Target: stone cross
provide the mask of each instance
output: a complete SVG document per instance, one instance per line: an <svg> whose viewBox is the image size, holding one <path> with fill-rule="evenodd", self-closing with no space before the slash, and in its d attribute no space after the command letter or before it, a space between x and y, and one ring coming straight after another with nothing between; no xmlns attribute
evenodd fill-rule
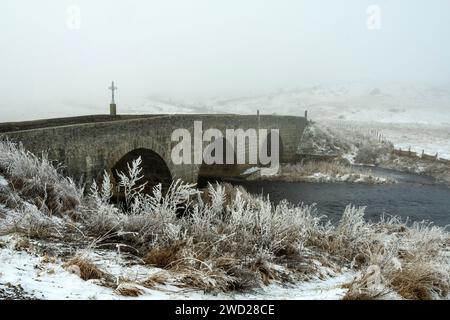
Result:
<svg viewBox="0 0 450 320"><path fill-rule="evenodd" d="M112 91L112 100L111 104L115 104L115 100L114 99L115 95L114 94L115 90L117 90L117 87L115 87L114 82L113 80L111 85L108 89Z"/></svg>

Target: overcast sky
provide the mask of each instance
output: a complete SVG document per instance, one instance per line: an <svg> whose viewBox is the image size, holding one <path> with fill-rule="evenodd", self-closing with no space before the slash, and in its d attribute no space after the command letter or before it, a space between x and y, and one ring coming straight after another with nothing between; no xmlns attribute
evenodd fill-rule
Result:
<svg viewBox="0 0 450 320"><path fill-rule="evenodd" d="M0 108L23 110L28 108L63 107L67 104L80 106L101 103L110 96L106 89L112 79L118 83L120 100L138 99L157 94L176 96L196 94L237 93L320 84L365 81L384 82L393 81L441 83L450 83L450 0L373 0L337 0L178 0L82 0L76 1L48 0L2 0L0 7ZM381 8L381 23L370 24L381 29L369 30L367 8L374 4ZM80 20L76 15L80 9Z"/></svg>

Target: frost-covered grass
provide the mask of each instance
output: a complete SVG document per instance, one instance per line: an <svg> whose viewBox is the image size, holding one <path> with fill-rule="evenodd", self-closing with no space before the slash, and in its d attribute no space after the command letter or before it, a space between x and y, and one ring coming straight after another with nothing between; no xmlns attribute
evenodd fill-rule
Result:
<svg viewBox="0 0 450 320"><path fill-rule="evenodd" d="M450 133L448 129L448 123L436 124L423 124L415 122L413 123L383 123L371 121L364 122L344 121L324 121L320 123L324 126L338 130L344 127L359 127L381 132L386 138L391 141L396 149L409 150L421 154L423 149L425 153L433 155L437 153L440 158L450 159L450 149L448 143L450 137Z"/></svg>
<svg viewBox="0 0 450 320"><path fill-rule="evenodd" d="M176 284L177 277L169 271L135 264L131 266L124 256L112 250L108 253L104 250L91 250L89 258L101 269L108 270L121 284L121 289L137 288L142 294L138 296L122 296L123 291L118 291L113 288L102 286L99 280L93 279L85 281L72 269L63 267L60 259L53 259L46 256L41 256L23 250L19 251L11 246L20 240L9 236L0 238L0 243L4 241L12 245L0 249L0 299L27 299L31 298L44 299L194 299L199 300L222 299L244 299L248 300L267 299L340 299L345 295L346 289L341 286L350 281L355 274L351 272L345 272L331 278L321 279L314 279L306 283L298 283L287 286L275 283L263 287L250 292L228 292L209 294L199 290L182 288Z"/></svg>
<svg viewBox="0 0 450 320"><path fill-rule="evenodd" d="M28 152L20 144L19 146L9 141L0 141L0 173L8 182L10 192L4 192L5 188L0 189L0 201L6 203L11 207L22 207L24 202L32 203L41 211L45 212L49 215L57 214L58 215L69 212L75 208L81 201L82 190L78 188L72 180L63 176L44 155L40 158Z"/></svg>
<svg viewBox="0 0 450 320"><path fill-rule="evenodd" d="M374 225L376 230L383 228L385 232L381 232L382 238L375 234L369 237L374 241L381 242L368 248L368 267L350 284L347 298L356 299L360 297L376 298L391 292L405 299L434 299L438 297L448 298L450 285L450 258L448 250L449 241L448 234L441 229L426 223L416 223L408 227L393 218Z"/></svg>
<svg viewBox="0 0 450 320"><path fill-rule="evenodd" d="M444 183L450 184L450 165L445 162L431 160L427 159L423 159L418 157L414 158L412 157L392 155L389 159L380 164L382 167L402 171L431 176Z"/></svg>
<svg viewBox="0 0 450 320"><path fill-rule="evenodd" d="M349 269L362 275L346 286L348 298L384 296L385 291L406 298L446 298L449 284L448 234L445 230L424 223L409 225L394 218L373 222L364 221L364 208L348 206L338 224L334 225L318 213L314 206L294 205L284 201L274 206L269 199L248 194L244 189L219 184L211 185L202 190L179 180L174 181L165 195L158 184L151 195L144 194L139 158L129 165L129 170L121 174L119 186L127 202L122 206L115 206L109 202L114 189L106 173L101 184L93 184L86 194L82 194L74 183L64 177L49 163L25 152L19 147L7 142L2 147L0 157L12 162L0 162L9 186L2 191L7 212L0 216L0 233L21 235L43 245L30 248L26 242L16 246L17 250L33 250L38 254L48 250L44 244L50 242L53 249L58 243L70 248L63 253L55 253L61 262L58 266L89 282L89 286L96 284L123 295L131 296L145 294L146 289L167 283L176 287L223 293L261 288L271 284L297 283L336 275ZM124 268L138 266L149 274L145 279L115 276L111 266L102 264L87 253L100 249L112 251L120 259L125 254L134 258L122 264ZM36 180L51 186L62 204L66 195L77 199L70 211L64 206L53 206L51 211L45 197L39 201L22 191L36 185ZM373 270L379 270L375 288L365 274L372 274ZM32 166L22 173L13 169L25 164ZM164 269L167 274L157 276L151 271L157 268ZM23 181L22 188L13 189L14 180ZM17 198L17 205L11 205L10 198ZM41 197L41 189L37 188L36 197Z"/></svg>
<svg viewBox="0 0 450 320"><path fill-rule="evenodd" d="M301 181L310 182L346 182L355 183L378 184L394 183L396 182L393 178L377 176L369 169L356 167L336 161L311 161L295 164L282 164L278 174L272 176L260 177L255 179L260 179L280 181L297 182Z"/></svg>
<svg viewBox="0 0 450 320"><path fill-rule="evenodd" d="M377 164L387 158L393 149L393 144L384 138L381 133L375 130L370 130L370 128L349 124L343 125L335 124L333 125L314 122L310 122L305 131L298 152L306 154L334 155L346 158L352 163L369 164Z"/></svg>
<svg viewBox="0 0 450 320"><path fill-rule="evenodd" d="M345 122L328 121L321 123L311 123L305 131L305 135L299 149L300 153L327 155L334 155L345 161L355 164L375 165L386 168L420 174L428 175L436 178L441 181L448 183L450 182L450 167L447 163L416 157L398 156L393 154L394 144L382 136L378 130L383 130L383 134L387 128L392 131L397 130L384 124L384 126L367 123L359 125L355 123ZM340 180L330 175L323 172L317 172L315 176L316 180L322 180L331 182ZM446 156L448 146L440 143L440 155ZM412 143L407 146L408 147L421 153L421 149L418 149L418 145ZM449 132L441 133L445 130L441 130L439 139L445 140ZM427 131L426 127L417 127L415 133L419 135L419 131ZM396 147L403 147L406 145L395 143ZM408 130L408 135L413 136L412 130ZM437 148L425 149L426 153ZM402 125L397 133L401 136ZM427 135L432 135L433 132Z"/></svg>

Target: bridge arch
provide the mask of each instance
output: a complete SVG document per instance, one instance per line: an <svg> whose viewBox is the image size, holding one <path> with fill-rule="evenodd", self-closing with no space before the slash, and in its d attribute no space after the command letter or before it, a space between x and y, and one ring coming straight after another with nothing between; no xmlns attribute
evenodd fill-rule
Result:
<svg viewBox="0 0 450 320"><path fill-rule="evenodd" d="M229 129L239 129L246 130L250 128L267 129L275 128L280 130L280 135L283 139L280 157L282 162L292 161L296 160L296 152L308 119L301 117L266 115L257 116L253 115L218 114L205 115L193 114L175 114L171 115L119 115L112 118L106 115L43 120L15 123L0 123L0 133L5 135L13 141L21 142L27 150L37 155L45 151L49 158L64 164L66 168L65 173L76 180L82 180L88 184L94 181L100 182L105 170L113 174L112 168L127 154L131 151L140 148L149 149L158 154L169 168L172 178L179 178L189 182L197 182L200 168L203 173L206 166L194 162L180 165L173 163L171 156L172 149L178 142L171 141L171 135L175 129L186 128L193 136L194 121L202 121L202 129L215 128L223 132ZM242 172L244 168L240 167L238 171Z"/></svg>
<svg viewBox="0 0 450 320"><path fill-rule="evenodd" d="M156 152L147 148L137 148L130 151L124 155L115 163L111 169L114 184L118 184L118 172L128 173L128 164L140 157L142 161L141 168L142 166L142 171L141 175L143 176L142 183L147 183L144 190L144 193L151 194L153 187L161 182L163 191L166 191L172 182L172 174L165 160Z"/></svg>

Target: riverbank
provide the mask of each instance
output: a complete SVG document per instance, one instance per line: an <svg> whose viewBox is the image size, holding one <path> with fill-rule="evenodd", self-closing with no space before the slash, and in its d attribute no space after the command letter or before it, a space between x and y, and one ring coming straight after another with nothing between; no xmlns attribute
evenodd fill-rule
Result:
<svg viewBox="0 0 450 320"><path fill-rule="evenodd" d="M271 181L300 182L331 183L342 182L353 183L376 184L387 184L396 183L397 181L391 177L374 174L370 168L353 166L336 161L327 162L325 161L311 161L309 162L290 164L282 164L277 174L269 176L261 176L257 170L253 174L248 177L248 180L264 181L262 180Z"/></svg>
<svg viewBox="0 0 450 320"><path fill-rule="evenodd" d="M144 194L140 180L141 162L137 158L129 167L129 171L121 174L121 186L126 189L126 206L116 206L110 202L112 191L110 178L106 173L100 186L94 183L86 194L77 184L59 173L48 160L37 158L10 142L2 142L0 146L0 171L6 182L0 189L0 233L1 237L0 253L1 267L0 287L11 281L16 281L32 296L55 297L55 292L71 292L80 287L90 298L111 299L118 296L150 298L168 290L198 292L207 297L214 295L238 296L242 293L255 292L273 285L320 286L316 279L338 279L342 275L353 274L353 281L339 283L341 297L348 299L370 298L447 299L450 284L448 252L449 236L445 229L425 223L409 223L393 217L369 221L365 218L365 207L346 206L338 222L333 224L313 205L293 204L283 200L276 204L266 197L251 194L242 188L218 184L210 185L203 191L179 180L173 182L167 193L163 195L160 185L155 187L151 195ZM41 277L57 285L37 285L36 277ZM19 273L17 265L26 265ZM64 298L75 298L68 293Z"/></svg>
<svg viewBox="0 0 450 320"><path fill-rule="evenodd" d="M364 126L357 123L333 121L325 121L322 123L310 122L306 130L301 144L298 149L299 154L305 154L329 157L333 162L346 163L349 165L356 165L375 166L399 171L431 176L443 183L450 185L450 161L443 159L439 161L439 154L436 158L426 154L421 157L421 153L399 151L396 147L396 143L390 140L384 135L384 131L378 131L381 127L374 125L372 128L368 123ZM399 130L399 135L402 131L402 126L389 127L387 123L382 128L389 128ZM440 151L444 150L441 155L447 155L448 145L438 147ZM410 144L408 148L414 150L414 145ZM444 141L441 134L440 140L436 141ZM329 179L331 183L334 179ZM408 131L409 136L412 133Z"/></svg>
<svg viewBox="0 0 450 320"><path fill-rule="evenodd" d="M447 185L450 186L450 162L441 162L436 160L428 159L423 159L419 157L415 157L401 156L392 155L388 159L378 164L383 168L392 169L403 172L407 172L412 173L429 176L434 178L438 181Z"/></svg>

